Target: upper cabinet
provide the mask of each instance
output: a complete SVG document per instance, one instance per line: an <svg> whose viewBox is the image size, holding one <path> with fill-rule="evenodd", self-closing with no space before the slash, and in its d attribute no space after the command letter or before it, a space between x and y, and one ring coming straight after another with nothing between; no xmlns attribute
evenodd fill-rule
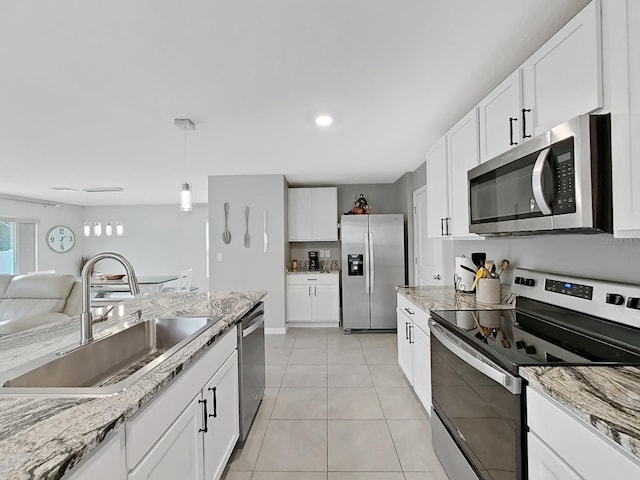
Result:
<svg viewBox="0 0 640 480"><path fill-rule="evenodd" d="M433 238L449 237L456 238L481 238L476 235L469 233L469 206L467 175L468 170L478 165L479 161L478 126L478 112L475 108L466 115L427 152L426 166L427 174L427 202L430 206L428 211L427 226L428 237Z"/></svg>
<svg viewBox="0 0 640 480"><path fill-rule="evenodd" d="M612 164L614 227L614 236L621 238L640 238L640 191L637 186L640 180L640 136L636 133L640 131L640 42L640 3L636 0L621 0L614 2L604 2L602 6L605 96L606 108L611 111L612 134Z"/></svg>
<svg viewBox="0 0 640 480"><path fill-rule="evenodd" d="M526 138L538 135L576 116L591 112L603 106L602 72L602 43L600 13L600 2L593 1L571 20L524 63L522 67L523 89L523 110L521 118L521 132Z"/></svg>
<svg viewBox="0 0 640 480"><path fill-rule="evenodd" d="M484 162L574 117L594 111L603 106L602 58L602 41L600 11L600 2L594 1L589 4L539 49L520 67L478 104L480 119L480 161Z"/></svg>
<svg viewBox="0 0 640 480"><path fill-rule="evenodd" d="M288 188L288 221L289 241L338 241L338 235L337 227L338 221L337 187L323 187L321 188Z"/></svg>
<svg viewBox="0 0 640 480"><path fill-rule="evenodd" d="M520 142L519 125L519 120L521 108L521 73L519 68L505 80L478 104L480 132L480 160L484 162L508 150Z"/></svg>

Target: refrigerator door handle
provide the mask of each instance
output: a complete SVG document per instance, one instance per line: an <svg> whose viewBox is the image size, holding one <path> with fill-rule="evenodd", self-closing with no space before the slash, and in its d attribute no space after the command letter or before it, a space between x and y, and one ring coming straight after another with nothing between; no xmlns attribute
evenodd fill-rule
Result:
<svg viewBox="0 0 640 480"><path fill-rule="evenodd" d="M370 288L369 293L373 293L375 289L375 267L374 269L375 260L373 234L369 232L369 251L370 249L369 255L370 261L369 259L370 277Z"/></svg>
<svg viewBox="0 0 640 480"><path fill-rule="evenodd" d="M365 241L365 257L364 261L365 279L365 292L370 293L370 269L369 271L370 263L369 238L369 233L364 233Z"/></svg>

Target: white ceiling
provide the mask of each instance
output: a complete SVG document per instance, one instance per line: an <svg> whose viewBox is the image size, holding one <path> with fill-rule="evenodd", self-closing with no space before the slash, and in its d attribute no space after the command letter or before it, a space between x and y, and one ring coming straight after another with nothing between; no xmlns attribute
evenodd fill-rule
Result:
<svg viewBox="0 0 640 480"><path fill-rule="evenodd" d="M589 1L585 0L138 0L62 0L54 2L24 0L0 3L0 193L83 205L177 203L178 190L185 177L182 131L173 126L173 118L190 117L198 126L188 134L187 180L193 184L195 202L207 202L207 175L285 174L291 184L389 183L422 164L426 148ZM97 187L122 186L126 191L116 194L60 193L51 187ZM314 117L321 112L333 115L335 124L322 130L314 125Z"/></svg>

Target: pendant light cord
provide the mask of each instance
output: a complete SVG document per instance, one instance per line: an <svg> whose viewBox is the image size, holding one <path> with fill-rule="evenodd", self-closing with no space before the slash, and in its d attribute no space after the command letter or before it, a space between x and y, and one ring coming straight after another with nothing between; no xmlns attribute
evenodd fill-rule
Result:
<svg viewBox="0 0 640 480"><path fill-rule="evenodd" d="M185 179L184 183L188 183L187 180L187 128L185 125L184 130L184 175Z"/></svg>

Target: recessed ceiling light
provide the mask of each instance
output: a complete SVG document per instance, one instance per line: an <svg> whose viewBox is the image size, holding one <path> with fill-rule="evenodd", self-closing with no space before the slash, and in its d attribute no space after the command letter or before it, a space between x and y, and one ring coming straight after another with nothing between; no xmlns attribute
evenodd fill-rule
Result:
<svg viewBox="0 0 640 480"><path fill-rule="evenodd" d="M327 115L321 115L317 117L316 116L315 123L319 126L325 127L331 125L333 121L332 117L331 117Z"/></svg>

